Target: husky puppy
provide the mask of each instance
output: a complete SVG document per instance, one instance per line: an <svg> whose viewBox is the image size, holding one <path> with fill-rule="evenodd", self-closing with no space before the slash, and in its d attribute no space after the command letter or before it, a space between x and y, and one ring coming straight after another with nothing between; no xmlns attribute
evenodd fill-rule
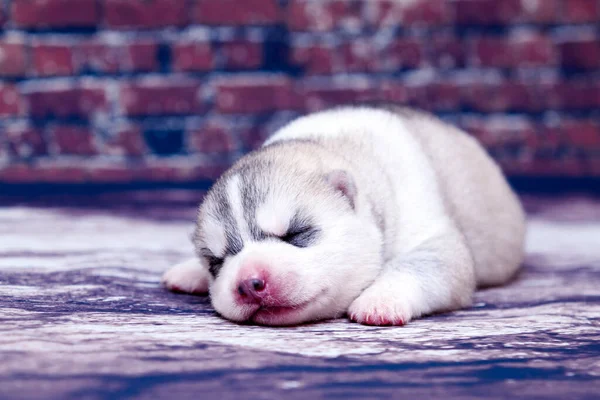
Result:
<svg viewBox="0 0 600 400"><path fill-rule="evenodd" d="M465 133L430 115L407 109L386 109L344 107L302 117L285 126L268 139L262 148L243 157L213 185L200 206L193 241L198 258L178 264L164 274L163 283L168 289L192 293L209 293L213 306L224 318L266 325L289 325L346 315L352 320L367 325L402 325L421 316L470 306L475 288L505 283L514 275L522 261L525 229L523 209L497 166L477 142Z"/></svg>

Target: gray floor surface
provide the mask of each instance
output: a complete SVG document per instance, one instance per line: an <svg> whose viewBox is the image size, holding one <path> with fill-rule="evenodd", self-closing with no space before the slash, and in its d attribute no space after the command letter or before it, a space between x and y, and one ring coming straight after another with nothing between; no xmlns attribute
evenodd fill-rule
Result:
<svg viewBox="0 0 600 400"><path fill-rule="evenodd" d="M508 286L478 291L472 309L420 319L402 327L367 327L342 319L288 328L271 328L230 323L215 314L207 298L169 293L158 286L161 273L169 266L193 254L189 239L198 193L170 192L160 195L133 194L125 197L97 196L68 206L69 200L0 206L0 399L218 398L223 399L413 398L595 398L600 392L600 200L582 196L556 198L524 197L529 216L526 262L519 276Z"/></svg>

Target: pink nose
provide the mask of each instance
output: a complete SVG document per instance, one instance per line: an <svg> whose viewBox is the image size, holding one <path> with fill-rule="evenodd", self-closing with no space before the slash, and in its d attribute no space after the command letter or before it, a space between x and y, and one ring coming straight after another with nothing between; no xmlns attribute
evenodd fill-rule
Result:
<svg viewBox="0 0 600 400"><path fill-rule="evenodd" d="M254 279L248 279L241 281L238 287L238 292L240 296L242 301L248 303L255 303L257 304L261 302L264 295L264 291L266 286L266 282L262 279L252 278Z"/></svg>

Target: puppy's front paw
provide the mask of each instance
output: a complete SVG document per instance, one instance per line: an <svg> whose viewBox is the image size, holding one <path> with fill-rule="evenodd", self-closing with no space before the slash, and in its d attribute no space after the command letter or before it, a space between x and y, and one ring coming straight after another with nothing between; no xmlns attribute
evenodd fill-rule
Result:
<svg viewBox="0 0 600 400"><path fill-rule="evenodd" d="M399 326L408 323L412 317L409 305L403 301L402 296L392 291L386 290L379 290L375 286L365 290L350 306L348 312L349 318L353 321L367 325L395 325Z"/></svg>
<svg viewBox="0 0 600 400"><path fill-rule="evenodd" d="M208 291L210 280L210 275L206 268L196 259L191 259L174 266L164 273L161 282L166 288L172 291L196 294L206 294Z"/></svg>

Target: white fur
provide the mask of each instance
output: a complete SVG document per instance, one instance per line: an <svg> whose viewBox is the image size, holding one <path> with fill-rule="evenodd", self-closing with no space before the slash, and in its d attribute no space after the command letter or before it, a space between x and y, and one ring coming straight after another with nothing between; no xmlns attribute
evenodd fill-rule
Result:
<svg viewBox="0 0 600 400"><path fill-rule="evenodd" d="M234 219L238 228L240 229L242 233L247 233L248 229L247 223L244 218L244 212L240 192L241 178L237 175L235 175L229 179L227 186L227 197L233 213Z"/></svg>
<svg viewBox="0 0 600 400"><path fill-rule="evenodd" d="M289 226L289 222L293 216L292 214L293 209L286 197L282 197L275 199L273 199L259 207L256 213L256 217L258 225L263 231L277 236L281 236L285 234Z"/></svg>
<svg viewBox="0 0 600 400"><path fill-rule="evenodd" d="M225 231L222 225L216 220L213 217L209 216L204 218L200 223L206 236L211 238L211 240L207 242L207 246L215 255L222 256L224 252L226 244L226 240Z"/></svg>
<svg viewBox="0 0 600 400"><path fill-rule="evenodd" d="M208 292L211 279L204 261L195 258L183 262L172 267L162 276L162 283L169 289L189 293L206 294Z"/></svg>
<svg viewBox="0 0 600 400"><path fill-rule="evenodd" d="M252 319L256 322L274 325L290 324L348 314L355 321L374 325L403 324L422 315L469 306L475 287L504 283L514 274L522 259L525 227L523 212L518 201L504 180L498 168L477 143L459 130L426 115L407 111L393 112L369 108L342 108L300 118L281 129L265 143L288 142L287 146L268 147L256 156L278 167L264 173L257 185L268 185L268 196L257 209L256 218L263 232L282 236L297 209L308 210L321 228L322 235L315 245L300 249L276 240L255 242L250 236L242 208L237 165L226 179L226 194L244 243L243 251L227 259L209 291L215 309L227 318L238 321ZM297 311L279 316L262 315L257 304L248 306L235 301L236 289L243 274L257 264L272 274L274 282L286 295L277 302L299 307ZM357 189L352 210L339 191L328 190L325 182L314 177L336 170L347 171ZM204 245L218 249L224 237L211 235L213 227L204 231ZM295 143L295 139L308 139L319 144ZM210 207L210 193L201 209ZM244 162L255 165L252 156Z"/></svg>

